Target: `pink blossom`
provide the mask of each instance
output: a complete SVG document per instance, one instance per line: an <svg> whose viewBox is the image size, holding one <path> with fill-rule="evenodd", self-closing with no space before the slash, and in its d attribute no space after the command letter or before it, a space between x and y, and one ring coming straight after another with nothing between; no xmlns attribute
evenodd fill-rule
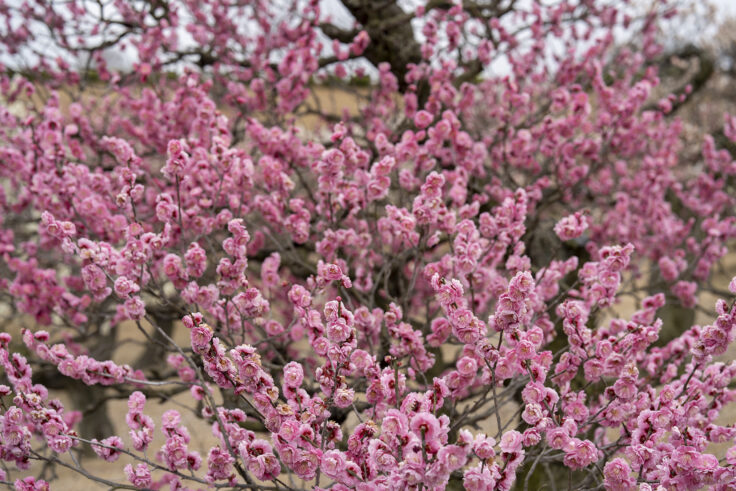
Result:
<svg viewBox="0 0 736 491"><path fill-rule="evenodd" d="M583 468L598 460L598 451L593 443L588 440L580 440L573 438L565 448L564 464L574 470Z"/></svg>
<svg viewBox="0 0 736 491"><path fill-rule="evenodd" d="M502 436L499 445L502 451L506 453L515 453L520 451L522 447L522 434L515 430L511 430L505 432Z"/></svg>
<svg viewBox="0 0 736 491"><path fill-rule="evenodd" d="M199 325L192 328L190 335L192 348L197 352L202 352L206 350L213 336L211 329L206 325Z"/></svg>
<svg viewBox="0 0 736 491"><path fill-rule="evenodd" d="M424 110L420 110L422 111L417 112L414 118L414 122L417 128L423 129L430 125L433 119L432 114Z"/></svg>
<svg viewBox="0 0 736 491"><path fill-rule="evenodd" d="M605 466L603 471L605 480L604 481L607 488L619 491L626 491L635 489L635 480L631 475L631 469L628 463L623 458L615 458L608 462Z"/></svg>
<svg viewBox="0 0 736 491"><path fill-rule="evenodd" d="M302 366L296 362L292 361L285 365L283 370L284 374L284 384L289 387L299 387L302 383L304 377L303 370Z"/></svg>
<svg viewBox="0 0 736 491"><path fill-rule="evenodd" d="M557 223L554 228L555 232L561 240L565 241L574 239L579 237L589 228L589 220L588 216L581 212L577 212L564 218Z"/></svg>
<svg viewBox="0 0 736 491"><path fill-rule="evenodd" d="M117 295L121 298L127 298L132 293L139 291L138 285L131 281L126 277L121 276L116 279L114 285L114 290Z"/></svg>
<svg viewBox="0 0 736 491"><path fill-rule="evenodd" d="M126 475L129 481L135 486L141 488L146 488L150 487L152 482L151 473L147 465L143 463L138 463L134 468L132 464L127 464L124 469Z"/></svg>
<svg viewBox="0 0 736 491"><path fill-rule="evenodd" d="M436 417L429 413L424 412L422 413L418 413L411 418L410 427L414 433L427 441L431 441L439 436L440 429L439 422Z"/></svg>
<svg viewBox="0 0 736 491"><path fill-rule="evenodd" d="M464 357L457 361L458 370L462 375L466 377L475 375L477 370L477 362L472 358L468 357Z"/></svg>
<svg viewBox="0 0 736 491"><path fill-rule="evenodd" d="M30 476L21 480L21 479L16 480L14 484L16 490L21 491L49 491L50 489L49 483L43 480L39 479Z"/></svg>
<svg viewBox="0 0 736 491"><path fill-rule="evenodd" d="M93 451L101 458L109 462L115 462L120 456L120 451L115 449L119 449L123 448L123 443L121 438L117 436L113 436L98 442L102 445L95 445L98 441L95 439L90 440L93 442L92 447Z"/></svg>
<svg viewBox="0 0 736 491"><path fill-rule="evenodd" d="M480 466L473 467L466 470L463 477L463 483L466 489L472 491L478 491L490 489L493 489L495 484L500 477L498 470L495 465L490 467Z"/></svg>

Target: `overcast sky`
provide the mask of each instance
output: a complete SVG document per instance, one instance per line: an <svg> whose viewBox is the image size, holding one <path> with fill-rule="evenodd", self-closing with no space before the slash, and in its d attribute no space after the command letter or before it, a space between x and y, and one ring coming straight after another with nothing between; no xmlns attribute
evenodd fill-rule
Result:
<svg viewBox="0 0 736 491"><path fill-rule="evenodd" d="M701 15L690 16L684 15L677 18L665 32L665 39L670 39L675 45L684 42L697 42L704 37L712 36L716 31L717 25L729 17L736 17L736 0L683 0L695 4ZM321 0L323 7L322 11L323 15L330 15L334 23L343 27L348 28L352 26L353 21L352 17L339 0ZM130 55L121 53L117 50L111 50L105 57L112 69L127 69L132 62ZM703 15L707 10L704 6L709 2L717 7L717 11L714 22ZM424 3L424 0L399 0L399 4L406 10L410 10L418 4ZM0 61L14 66L13 60L0 56ZM10 0L15 3L20 0ZM526 0L520 0L521 5ZM645 2L650 0L641 0Z"/></svg>
<svg viewBox="0 0 736 491"><path fill-rule="evenodd" d="M713 0L713 3L717 5L719 9L721 9L723 13L732 16L736 16L736 0Z"/></svg>

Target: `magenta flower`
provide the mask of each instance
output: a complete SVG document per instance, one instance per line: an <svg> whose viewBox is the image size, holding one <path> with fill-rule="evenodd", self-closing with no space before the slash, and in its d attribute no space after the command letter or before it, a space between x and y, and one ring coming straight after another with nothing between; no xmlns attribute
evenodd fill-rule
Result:
<svg viewBox="0 0 736 491"><path fill-rule="evenodd" d="M504 433L501 438L499 445L502 451L506 453L515 453L519 452L522 448L522 434L515 430L511 430Z"/></svg>
<svg viewBox="0 0 736 491"><path fill-rule="evenodd" d="M562 219L555 225L554 230L555 232L561 240L566 241L580 237L589 227L589 220L588 216L579 212L572 214Z"/></svg>
<svg viewBox="0 0 736 491"><path fill-rule="evenodd" d="M39 479L30 476L21 480L19 479L15 481L14 486L17 491L49 491L50 489L49 483L43 480Z"/></svg>
<svg viewBox="0 0 736 491"><path fill-rule="evenodd" d="M134 467L130 463L125 466L124 470L129 482L140 488L148 488L152 485L151 473L147 465L143 463L139 463Z"/></svg>
<svg viewBox="0 0 736 491"><path fill-rule="evenodd" d="M198 325L192 328L190 334L191 344L194 351L201 354L209 348L209 344L213 336L211 329L205 324L201 325Z"/></svg>
<svg viewBox="0 0 736 491"><path fill-rule="evenodd" d="M588 440L583 440L583 441L573 438L564 449L565 453L564 464L574 470L583 468L598 460L598 451L594 444Z"/></svg>
<svg viewBox="0 0 736 491"><path fill-rule="evenodd" d="M121 438L117 436L112 436L98 442L102 445L95 445L98 441L96 439L92 439L92 449L99 457L109 462L115 462L120 456L120 452L118 449L123 449L123 442Z"/></svg>
<svg viewBox="0 0 736 491"><path fill-rule="evenodd" d="M288 387L295 388L301 386L304 376L303 370L302 366L298 363L292 361L285 365L283 369L284 377L284 385Z"/></svg>
<svg viewBox="0 0 736 491"><path fill-rule="evenodd" d="M413 416L410 421L410 428L418 437L422 438L426 441L430 442L439 437L440 430L440 426L439 422L435 416L426 412L420 412Z"/></svg>
<svg viewBox="0 0 736 491"><path fill-rule="evenodd" d="M414 122L417 128L423 129L429 126L432 122L434 118L430 112L423 110L417 112L414 118Z"/></svg>
<svg viewBox="0 0 736 491"><path fill-rule="evenodd" d="M623 458L615 458L608 462L603 469L604 477L604 483L608 489L611 489L617 491L628 491L636 488L636 481L631 475L631 469L628 463Z"/></svg>

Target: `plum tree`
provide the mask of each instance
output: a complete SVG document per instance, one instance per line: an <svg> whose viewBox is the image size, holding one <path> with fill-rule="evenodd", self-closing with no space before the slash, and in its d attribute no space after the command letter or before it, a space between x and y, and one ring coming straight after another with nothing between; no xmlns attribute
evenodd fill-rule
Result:
<svg viewBox="0 0 736 491"><path fill-rule="evenodd" d="M736 484L736 428L718 419L735 393L736 363L721 358L736 335L736 280L723 262L736 235L736 163L727 148L736 142L736 118L727 114L718 141L706 135L696 156L684 143L681 121L672 117L694 88L655 99L662 49L657 40L658 25L678 12L664 0L640 10L625 1L582 0L342 1L51 0L2 3L0 152L0 295L8 326L25 323L18 336L0 332L0 482L19 489L48 489L59 466L110 488L361 489L502 489L540 487L540 479L577 489L729 489ZM172 396L188 393L188 408L211 424L216 442L201 456ZM707 316L706 325L689 325L658 343L666 306ZM148 341L142 355L130 365L116 362L117 341L131 329ZM123 467L127 481L87 470L75 455L81 450ZM322 92L328 86L353 93L354 108L327 109ZM108 417L106 401L127 399L126 419ZM150 399L169 405L159 422L145 412ZM65 392L86 414L65 407L49 389ZM151 454L157 423L166 442ZM732 447L718 456L709 444L726 442ZM190 341L176 342L184 328Z"/></svg>

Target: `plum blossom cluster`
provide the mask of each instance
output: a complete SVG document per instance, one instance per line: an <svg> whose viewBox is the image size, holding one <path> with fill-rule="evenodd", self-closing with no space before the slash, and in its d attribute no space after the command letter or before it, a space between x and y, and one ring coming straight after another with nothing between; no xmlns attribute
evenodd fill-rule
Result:
<svg viewBox="0 0 736 491"><path fill-rule="evenodd" d="M652 104L661 47L656 41L658 19L678 15L668 2L657 0L642 19L626 2L524 2L502 10L500 2L427 2L408 11L392 0L381 10L343 1L356 23L349 30L335 25L321 2L229 2L114 2L99 10L82 2L54 0L2 7L1 59L36 61L32 73L10 65L0 73L0 307L9 332L0 333L0 483L21 490L47 490L61 469L113 488L152 489L350 490L534 489L551 480L575 489L733 489L736 485L736 426L727 418L736 403L736 364L729 355L736 337L736 274L727 259L736 239L736 158L705 134L701 151L683 151L682 124L671 116L671 99ZM322 81L356 92L357 111L328 111ZM112 69L104 52L113 48L135 53L132 71ZM103 476L89 473L85 460L100 459L112 470ZM736 144L736 117L726 115L725 138ZM87 59L95 74L75 70L67 59ZM106 410L112 398L128 402L119 417ZM61 56L46 57L38 42L54 42ZM628 31L632 45L616 47L614 33ZM491 69L498 59L510 66L507 74ZM193 419L211 429L206 436L193 428Z"/></svg>

